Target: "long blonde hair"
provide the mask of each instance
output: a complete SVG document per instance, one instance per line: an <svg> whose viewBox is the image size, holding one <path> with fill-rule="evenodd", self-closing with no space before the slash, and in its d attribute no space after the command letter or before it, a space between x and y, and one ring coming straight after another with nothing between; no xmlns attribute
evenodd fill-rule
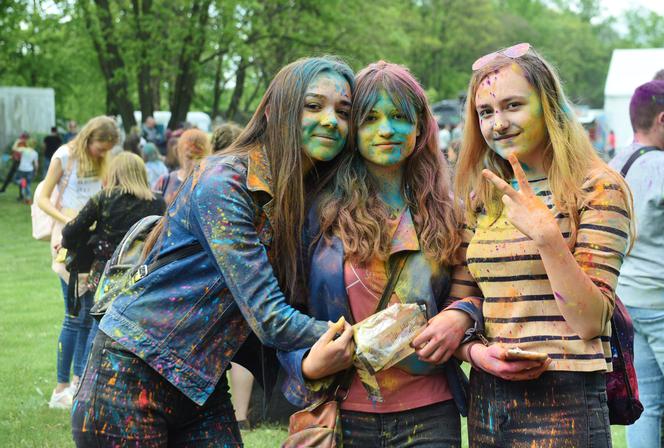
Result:
<svg viewBox="0 0 664 448"><path fill-rule="evenodd" d="M104 176L107 162L107 153L98 158L93 157L90 153L89 146L95 142L106 142L116 144L119 140L119 131L115 122L111 117L105 116L98 116L89 120L81 130L68 145L70 149L72 158L78 160L78 172L79 176Z"/></svg>
<svg viewBox="0 0 664 448"><path fill-rule="evenodd" d="M321 235L328 238L337 233L343 242L345 253L351 260L364 263L373 258L386 259L389 254L391 238L384 223L389 215L386 207L379 197L375 182L368 173L365 163L357 148L358 131L375 105L381 91L385 91L399 110L413 123L417 123L419 134L416 139L414 151L405 163L402 193L413 215L414 222L423 251L432 259L444 266L453 265L456 251L461 242L459 210L454 201L451 192L449 168L438 147L438 127L428 104L425 92L407 68L397 64L380 61L366 67L358 73L350 120L349 142L355 150L344 152L340 159L334 183L322 197L320 205L321 225Z"/></svg>
<svg viewBox="0 0 664 448"><path fill-rule="evenodd" d="M145 164L140 156L127 151L125 151L114 157L110 165L106 179L106 193L109 197L114 189L120 190L123 194L130 194L140 199L149 200L156 199L148 184L147 172Z"/></svg>
<svg viewBox="0 0 664 448"><path fill-rule="evenodd" d="M543 161L555 205L560 212L569 214L571 235L570 244L574 244L580 221L579 209L588 204L597 193L596 189L584 192L583 185L606 175L621 187L630 218L633 213L631 193L623 178L599 158L564 93L556 70L532 48L525 55L514 59L499 54L492 61L473 73L468 88L464 130L460 155L455 178L455 192L465 203L466 216L469 223L474 223L477 210L484 209L489 216L497 219L503 211L502 193L485 180L481 173L484 168L489 169L508 182L514 176L510 163L490 149L482 134L476 109L475 95L480 84L486 76L513 63L521 67L527 80L536 92L541 102L548 141L543 153ZM632 223L630 231L633 237L634 230Z"/></svg>

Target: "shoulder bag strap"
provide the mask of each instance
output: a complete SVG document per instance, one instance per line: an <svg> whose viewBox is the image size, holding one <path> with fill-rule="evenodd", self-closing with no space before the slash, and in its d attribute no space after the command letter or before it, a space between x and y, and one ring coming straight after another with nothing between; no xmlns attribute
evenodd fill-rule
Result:
<svg viewBox="0 0 664 448"><path fill-rule="evenodd" d="M68 151L68 156L66 167L65 166L64 178L62 181L62 185L58 185L58 195L56 200L55 207L60 211L62 198L67 187L72 172L73 164L73 158L70 151Z"/></svg>
<svg viewBox="0 0 664 448"><path fill-rule="evenodd" d="M383 292L380 300L373 314L383 310L388 304L406 262L410 254L407 252L401 252L396 255L392 266L391 267L387 284ZM339 390L347 391L351 384L355 373L355 368L353 367L343 373L340 379L334 395L337 400L342 401L345 397L339 395Z"/></svg>
<svg viewBox="0 0 664 448"><path fill-rule="evenodd" d="M640 148L631 155L623 167L620 172L623 177L626 177L627 173L634 162L640 157L645 154L649 152L658 150L662 151L662 149L654 146L644 147Z"/></svg>
<svg viewBox="0 0 664 448"><path fill-rule="evenodd" d="M386 307L393 293L398 280L409 255L409 253L400 253L396 255L396 259L390 270L389 279L374 313L381 311Z"/></svg>

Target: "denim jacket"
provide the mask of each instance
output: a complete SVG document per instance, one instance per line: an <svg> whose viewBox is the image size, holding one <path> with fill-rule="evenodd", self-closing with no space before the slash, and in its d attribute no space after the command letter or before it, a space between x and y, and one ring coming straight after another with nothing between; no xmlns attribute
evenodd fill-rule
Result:
<svg viewBox="0 0 664 448"><path fill-rule="evenodd" d="M327 325L299 312L287 304L270 264L269 249L272 237L270 218L273 206L269 165L263 150L255 149L247 156L213 156L206 158L182 186L181 192L168 210L162 243L157 243L146 259L146 264L175 250L199 242L203 251L163 266L137 282L123 295L117 298L100 323L100 329L148 364L193 401L201 406L212 393L220 377L252 330L264 344L283 350L289 350L309 347L327 330Z"/></svg>
<svg viewBox="0 0 664 448"><path fill-rule="evenodd" d="M427 312L427 318L431 318L444 308L458 309L467 313L476 321L481 318L479 313L470 303L449 298L451 286L451 272L428 259L420 249L419 242L412 223L411 213L407 209L400 225L410 226L413 230L404 232L407 237L397 241L393 240L390 256L398 252L405 251L411 252L395 287L395 292L403 302L416 303L425 303ZM343 315L347 321L352 321L344 279L344 250L342 241L336 236L327 241L323 237L311 244L318 232L319 226L315 205L310 211L307 220L304 243L310 245L308 261L309 271L308 283L310 299L308 305L310 314L319 320L336 321ZM283 393L290 402L297 406L306 406L320 398L321 392L314 391L310 384L305 380L302 373L302 360L311 347L306 347L286 352L279 350L277 354L287 376L282 388ZM441 367L421 361L414 354L397 364L399 368L416 375L446 374L451 391L460 410L465 415L465 394L462 383L466 379L460 377L458 363L454 358Z"/></svg>

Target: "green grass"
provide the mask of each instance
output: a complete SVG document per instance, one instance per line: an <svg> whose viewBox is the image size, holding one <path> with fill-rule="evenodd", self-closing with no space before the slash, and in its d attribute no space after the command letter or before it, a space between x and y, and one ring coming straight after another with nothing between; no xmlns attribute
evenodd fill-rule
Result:
<svg viewBox="0 0 664 448"><path fill-rule="evenodd" d="M0 415L0 447L72 447L68 412L48 409L47 403L55 383L55 369L56 345L63 314L63 301L56 276L50 269L50 260L48 244L31 239L30 208L15 201L15 187L11 186L5 194L0 195ZM247 447L279 447L286 434L284 427L265 426L242 434ZM613 427L614 447L625 447L624 427ZM465 419L463 433L465 439Z"/></svg>

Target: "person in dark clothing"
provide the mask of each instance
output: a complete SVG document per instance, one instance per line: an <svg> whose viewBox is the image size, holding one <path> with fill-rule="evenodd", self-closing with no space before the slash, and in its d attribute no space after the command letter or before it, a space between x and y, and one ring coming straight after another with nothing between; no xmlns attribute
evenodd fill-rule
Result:
<svg viewBox="0 0 664 448"><path fill-rule="evenodd" d="M43 141L44 145L44 159L43 170L44 176L48 169L52 157L55 152L63 143L62 139L58 133L57 127L51 127L51 133L45 137Z"/></svg>
<svg viewBox="0 0 664 448"><path fill-rule="evenodd" d="M123 152L114 158L110 167L105 188L90 198L79 214L63 228L62 246L70 250L87 246L92 251L93 259L86 283L88 294L93 294L97 287L105 265L130 227L142 218L151 215L162 215L166 207L162 197L153 193L148 185L146 168L143 161L138 155L127 152ZM93 342L98 322L94 321L88 339L88 348ZM89 229L94 225L94 230Z"/></svg>

